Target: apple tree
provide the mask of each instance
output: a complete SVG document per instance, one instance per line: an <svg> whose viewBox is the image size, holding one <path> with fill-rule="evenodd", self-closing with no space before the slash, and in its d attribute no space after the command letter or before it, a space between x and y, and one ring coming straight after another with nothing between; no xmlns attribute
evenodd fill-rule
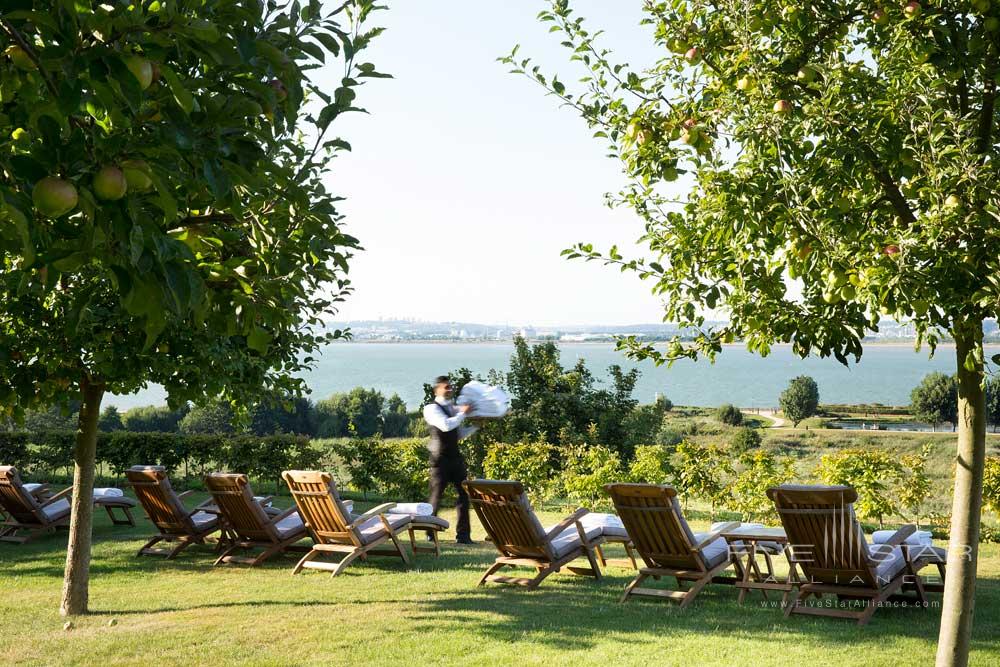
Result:
<svg viewBox="0 0 1000 667"><path fill-rule="evenodd" d="M13 419L38 406L80 401L69 541L61 612L68 615L87 612L96 433L103 395L132 392L154 382L165 386L172 406L219 397L239 406L262 394L295 395L306 389L294 375L310 364L315 349L343 332L326 330L323 320L349 292L348 262L359 243L341 229L336 196L327 190L327 161L350 144L329 133L333 120L352 110L361 78L384 76L357 57L380 30L365 27L377 5L367 0L322 5L319 1L217 0L211 3L152 0L136 3L47 0L6 0L0 10L0 371L0 410ZM322 82L316 74L334 69Z"/></svg>
<svg viewBox="0 0 1000 667"><path fill-rule="evenodd" d="M625 337L619 346L636 357L663 363L721 352L723 343L743 341L751 351L766 355L774 344L790 344L797 355L831 356L844 363L861 357L865 333L877 331L882 317L912 320L920 341L933 347L946 336L954 341L958 379L959 434L949 562L938 652L940 665L966 664L972 623L985 439L983 321L998 314L1000 258L996 87L1000 68L1000 4L989 0L932 0L928 1L834 0L818 3L753 0L644 0L644 20L656 61L638 68L619 61L565 0L553 0L539 18L559 34L582 78L574 88L513 51L504 61L579 112L621 162L629 183L609 201L632 208L645 223L646 257L624 258L616 246L602 253L584 242L565 252L568 256L604 261L651 281L668 319L695 333L692 341L673 340L663 348Z"/></svg>

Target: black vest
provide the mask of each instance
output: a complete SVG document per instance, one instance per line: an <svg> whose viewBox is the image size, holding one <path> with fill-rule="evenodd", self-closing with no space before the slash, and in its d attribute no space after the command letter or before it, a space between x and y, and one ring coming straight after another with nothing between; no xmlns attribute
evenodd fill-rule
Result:
<svg viewBox="0 0 1000 667"><path fill-rule="evenodd" d="M444 431L432 425L428 424L430 439L429 447L431 461L449 460L457 460L461 459L461 453L459 448L458 427L449 431ZM444 413L447 418L453 416L450 407L443 406L435 402L435 406Z"/></svg>

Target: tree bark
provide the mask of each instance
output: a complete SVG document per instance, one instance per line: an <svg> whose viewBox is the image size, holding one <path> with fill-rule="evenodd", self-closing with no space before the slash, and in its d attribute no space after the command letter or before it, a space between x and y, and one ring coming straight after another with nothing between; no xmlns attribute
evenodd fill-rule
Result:
<svg viewBox="0 0 1000 667"><path fill-rule="evenodd" d="M79 415L74 457L74 474L68 544L60 613L64 616L85 614L88 610L89 572L91 552L93 513L94 508L93 499L98 422L105 385L84 375L81 385L82 401Z"/></svg>
<svg viewBox="0 0 1000 667"><path fill-rule="evenodd" d="M948 560L936 665L940 667L964 667L968 664L973 622L985 452L985 396L983 388L982 341L982 321L957 323L953 332L956 344L958 385L958 441ZM977 360L972 370L965 366L966 357L975 352Z"/></svg>

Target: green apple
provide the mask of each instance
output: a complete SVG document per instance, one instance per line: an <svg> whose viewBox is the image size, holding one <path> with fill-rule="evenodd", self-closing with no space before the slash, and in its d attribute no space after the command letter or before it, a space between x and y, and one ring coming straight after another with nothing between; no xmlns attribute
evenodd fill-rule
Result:
<svg viewBox="0 0 1000 667"><path fill-rule="evenodd" d="M36 70L37 66L25 50L17 45L10 45L4 52L11 60L14 65L20 69L25 70Z"/></svg>
<svg viewBox="0 0 1000 667"><path fill-rule="evenodd" d="M989 12L991 8L991 4L990 0L973 0L972 5L973 10L977 13L981 15L985 15Z"/></svg>
<svg viewBox="0 0 1000 667"><path fill-rule="evenodd" d="M36 210L46 217L58 218L73 210L78 204L78 194L76 189L70 182L56 177L50 176L40 179L35 185L32 192L32 198Z"/></svg>
<svg viewBox="0 0 1000 667"><path fill-rule="evenodd" d="M822 294L822 298L826 303L831 304L835 304L841 300L839 293L835 291L824 291Z"/></svg>
<svg viewBox="0 0 1000 667"><path fill-rule="evenodd" d="M746 92L752 89L753 85L752 81L749 77L745 76L736 81L736 86L738 90Z"/></svg>
<svg viewBox="0 0 1000 667"><path fill-rule="evenodd" d="M910 19L914 19L920 16L922 9L920 4L916 1L912 1L903 6L903 12L906 17Z"/></svg>
<svg viewBox="0 0 1000 667"><path fill-rule="evenodd" d="M701 58L701 54L700 50L696 47L692 47L685 52L684 57L687 61L689 63L693 65L698 63Z"/></svg>
<svg viewBox="0 0 1000 667"><path fill-rule="evenodd" d="M889 17L887 13L882 9L876 9L872 14L872 18L873 22L877 25L885 25L889 22Z"/></svg>
<svg viewBox="0 0 1000 667"><path fill-rule="evenodd" d="M956 195L952 194L947 197L944 202L945 208L952 209L960 207L962 202Z"/></svg>
<svg viewBox="0 0 1000 667"><path fill-rule="evenodd" d="M687 52L690 47L689 43L685 40L681 38L674 38L668 41L668 48L676 54L683 54Z"/></svg>
<svg viewBox="0 0 1000 667"><path fill-rule="evenodd" d="M95 195L100 199L108 201L113 201L118 200L126 195L128 183L122 170L113 166L105 166L94 175L93 186Z"/></svg>
<svg viewBox="0 0 1000 667"><path fill-rule="evenodd" d="M18 127L13 130L10 136L14 143L22 146L30 142L30 134L23 127Z"/></svg>
<svg viewBox="0 0 1000 667"><path fill-rule="evenodd" d="M150 169L149 164L142 160L135 159L124 161L121 166L127 183L127 188L129 191L140 192L148 191L153 185L150 175Z"/></svg>
<svg viewBox="0 0 1000 667"><path fill-rule="evenodd" d="M798 70L797 75L797 79L802 82L808 84L816 80L818 74L816 69L808 64Z"/></svg>
<svg viewBox="0 0 1000 667"><path fill-rule="evenodd" d="M993 17L987 17L983 23L984 27L987 31L992 33L1000 30L1000 19Z"/></svg>
<svg viewBox="0 0 1000 667"><path fill-rule="evenodd" d="M139 56L132 55L123 58L125 65L139 83L140 89L145 90L150 86L153 80L153 68L151 63L146 59Z"/></svg>
<svg viewBox="0 0 1000 667"><path fill-rule="evenodd" d="M852 285L848 284L839 289L838 295L842 300L849 301L854 299L856 295L856 288Z"/></svg>

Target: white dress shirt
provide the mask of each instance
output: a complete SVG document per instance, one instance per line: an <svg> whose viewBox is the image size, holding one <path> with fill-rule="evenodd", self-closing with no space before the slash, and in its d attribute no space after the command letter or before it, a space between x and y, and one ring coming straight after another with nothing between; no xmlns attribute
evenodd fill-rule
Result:
<svg viewBox="0 0 1000 667"><path fill-rule="evenodd" d="M466 438L479 430L474 426L462 426L468 413L457 411L453 402L442 397L436 397L434 403L426 405L422 411L426 422L444 432L448 432L458 428L458 436L459 440ZM446 416L445 408L455 415L450 417Z"/></svg>

